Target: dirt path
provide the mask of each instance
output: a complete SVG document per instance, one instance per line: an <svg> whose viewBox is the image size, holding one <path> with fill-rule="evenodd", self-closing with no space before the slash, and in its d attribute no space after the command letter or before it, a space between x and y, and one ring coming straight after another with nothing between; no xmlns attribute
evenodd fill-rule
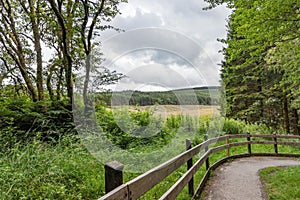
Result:
<svg viewBox="0 0 300 200"><path fill-rule="evenodd" d="M233 162L227 163L219 167L213 174L204 190L202 199L209 200L260 200L265 199L265 195L262 189L262 184L259 178L259 170L269 167L276 166L285 166L300 165L300 160L289 158L262 157L261 157L252 157L248 158L244 158L235 160Z"/></svg>

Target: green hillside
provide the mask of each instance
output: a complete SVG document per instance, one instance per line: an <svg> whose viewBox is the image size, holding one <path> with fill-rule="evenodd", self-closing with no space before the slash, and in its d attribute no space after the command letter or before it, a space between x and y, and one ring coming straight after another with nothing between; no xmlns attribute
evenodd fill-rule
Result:
<svg viewBox="0 0 300 200"><path fill-rule="evenodd" d="M218 94L219 87L213 86L211 87L206 87L188 88L166 91L155 91L151 92L135 91L128 90L130 91L112 92L107 92L99 93L96 98L98 102L101 102L109 106L112 105L137 105L142 106L159 104L162 105L215 105L219 103Z"/></svg>

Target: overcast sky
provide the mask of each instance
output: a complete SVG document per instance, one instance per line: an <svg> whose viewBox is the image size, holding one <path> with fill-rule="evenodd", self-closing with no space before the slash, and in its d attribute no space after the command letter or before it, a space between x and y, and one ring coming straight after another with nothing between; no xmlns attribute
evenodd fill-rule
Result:
<svg viewBox="0 0 300 200"><path fill-rule="evenodd" d="M122 4L120 7L122 14L118 16L113 20L112 25L121 29L125 30L125 32L119 33L112 31L106 31L101 38L103 42L102 50L106 59L105 66L118 71L128 76L115 86L118 90L130 89L137 90L166 90L180 88L193 87L207 85L219 85L219 64L223 57L218 51L221 50L223 44L219 43L216 38L226 38L226 20L231 11L223 6L207 11L202 10L207 4L200 0L129 0L128 4Z"/></svg>

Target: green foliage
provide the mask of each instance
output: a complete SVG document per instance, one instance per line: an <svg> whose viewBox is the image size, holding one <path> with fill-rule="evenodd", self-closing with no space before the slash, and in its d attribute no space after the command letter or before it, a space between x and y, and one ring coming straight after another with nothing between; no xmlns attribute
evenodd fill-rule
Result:
<svg viewBox="0 0 300 200"><path fill-rule="evenodd" d="M100 105L96 107L97 121L102 130L111 141L118 146L123 149L130 149L135 148L146 145L155 145L159 146L167 144L174 135L174 134L178 128L178 123L174 122L177 121L171 117L171 120L168 120L164 126L163 122L164 120L160 117L153 116L150 110L142 111L129 111L128 109L122 110L110 110Z"/></svg>
<svg viewBox="0 0 300 200"><path fill-rule="evenodd" d="M223 109L226 110L226 116L247 121L253 123L263 123L276 129L283 127L286 133L300 134L300 121L299 116L300 110L299 103L299 94L300 90L299 85L300 80L299 61L300 50L299 45L299 5L293 0L280 1L252 0L248 1L238 0L206 0L210 5L211 8L223 3L228 3L229 7L234 8L228 22L228 31L227 38L221 41L226 44L226 48L222 49L225 59L222 63L222 73L221 75L227 102Z"/></svg>
<svg viewBox="0 0 300 200"><path fill-rule="evenodd" d="M17 145L5 152L0 152L0 199L96 199L104 194L104 167L87 152L77 141L77 139L68 136L60 139L60 142L55 146L35 141L27 144Z"/></svg>
<svg viewBox="0 0 300 200"><path fill-rule="evenodd" d="M74 127L72 120L72 115L67 106L64 102L32 102L27 98L10 98L6 97L6 98L1 99L0 104L1 109L0 112L0 133L1 139L5 147L11 147L15 143L20 142L24 142L38 138L42 141L46 141L54 143L58 140L60 136L67 134L75 134ZM46 106L47 110L44 110Z"/></svg>
<svg viewBox="0 0 300 200"><path fill-rule="evenodd" d="M264 183L264 188L267 193L269 199L271 200L300 199L300 190L299 186L300 182L299 176L300 166L293 166L291 167L272 167L264 169L260 171L260 176Z"/></svg>
<svg viewBox="0 0 300 200"><path fill-rule="evenodd" d="M236 120L230 119L226 119L224 122L223 128L223 132L226 134L240 134L244 133L244 132L243 128L244 130L245 124L243 122Z"/></svg>

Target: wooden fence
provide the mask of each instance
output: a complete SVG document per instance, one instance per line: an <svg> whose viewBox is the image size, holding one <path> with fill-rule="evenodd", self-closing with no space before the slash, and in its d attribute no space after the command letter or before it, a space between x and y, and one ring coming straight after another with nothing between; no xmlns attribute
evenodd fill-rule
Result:
<svg viewBox="0 0 300 200"><path fill-rule="evenodd" d="M107 170L106 175L106 185L113 184L113 186L108 186L108 191L115 187L117 187L99 199L100 200L134 200L139 198L153 187L180 167L186 163L188 167L186 173L180 177L174 185L161 196L160 200L167 199L175 199L177 195L181 192L186 185L188 185L188 189L191 199L197 199L201 193L205 184L209 177L211 171L229 159L242 157L257 156L272 156L295 157L300 157L300 154L295 154L279 153L278 145L300 146L300 141L299 143L300 136L292 135L262 134L249 134L226 135L209 139L206 137L204 142L194 147L191 147L191 143L187 139L187 150L181 154L126 183L122 184L122 173L119 173L123 166L115 161L109 165L106 165ZM253 144L273 145L274 151L273 153L259 152L261 153L254 153L251 148ZM193 177L204 163L206 167L206 172L196 190L194 188L194 184ZM209 160L210 154L226 149L226 157L218 161L211 166ZM235 155L230 155L230 148L236 146L244 146L247 145L247 153ZM202 156L193 164L192 158L202 152L203 152ZM246 140L236 142L229 139L243 138ZM217 147L215 143L221 141L227 142ZM258 138L262 138L265 140L258 140Z"/></svg>

